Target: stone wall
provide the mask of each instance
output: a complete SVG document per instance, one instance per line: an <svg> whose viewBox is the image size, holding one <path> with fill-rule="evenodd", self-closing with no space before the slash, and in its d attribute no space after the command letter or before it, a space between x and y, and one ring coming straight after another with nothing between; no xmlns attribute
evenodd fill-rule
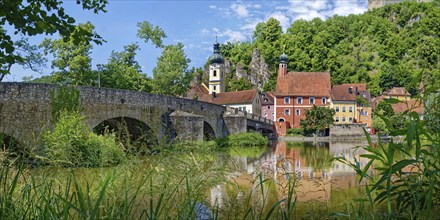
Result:
<svg viewBox="0 0 440 220"><path fill-rule="evenodd" d="M212 128L215 137L223 137L231 133L246 132L248 125L246 115L236 112L230 111L226 113L226 107L215 104L180 98L132 91L114 89L90 87L77 87L80 91L81 100L86 121L90 128L94 128L101 123L110 119L121 118L131 118L146 124L161 141L167 133L167 126L172 126L179 138L186 137L192 140L202 140L205 124ZM53 84L12 83L0 83L0 133L6 134L27 145L40 141L41 132L51 129L50 91L59 87ZM195 136L188 136L190 130ZM172 114L179 111L180 115Z"/></svg>
<svg viewBox="0 0 440 220"><path fill-rule="evenodd" d="M86 123L92 128L104 121L112 118L125 117L136 119L146 124L155 131L159 138L161 137L161 132L164 118L168 118L176 110L196 115L203 117L203 121L209 124L214 130L216 137L222 137L226 135L226 129L223 120L218 120L222 117L225 107L209 103L201 102L194 100L130 91L113 89L90 87L77 87L80 91L82 103L86 117ZM32 142L38 142L42 132L51 128L50 91L57 88L57 85L49 84L9 83L0 83L0 132L11 136L25 144L32 144Z"/></svg>
<svg viewBox="0 0 440 220"><path fill-rule="evenodd" d="M356 137L363 136L365 135L363 131L364 125L360 124L341 124L339 125L334 125L330 127L330 137L335 138L337 138L342 137L340 138L347 137Z"/></svg>

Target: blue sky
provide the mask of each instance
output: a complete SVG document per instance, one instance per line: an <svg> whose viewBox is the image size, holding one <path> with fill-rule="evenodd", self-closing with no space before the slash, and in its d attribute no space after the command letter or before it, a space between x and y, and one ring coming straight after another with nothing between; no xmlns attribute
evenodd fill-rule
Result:
<svg viewBox="0 0 440 220"><path fill-rule="evenodd" d="M135 42L139 43L141 49L138 53L137 58L145 73L152 77L152 70L156 65L157 58L161 54L160 50L136 37L138 22L146 21L163 28L168 37L164 40L164 44L175 44L181 41L185 46L185 53L191 60L190 66L201 67L212 53L212 45L217 35L220 43L228 41L243 41L250 40L254 29L257 24L273 17L280 21L284 31L297 19L312 20L315 16L325 19L335 14L341 15L358 14L367 11L367 0L316 0L302 1L298 0L282 1L241 1L225 0L211 1L195 0L191 1L183 0L178 1L164 0L160 1L144 0L110 0L106 8L107 13L94 14L90 11L85 11L72 0L63 3L67 13L75 18L77 23L91 22L95 25L95 29L107 42L102 45L94 45L91 56L93 60L93 68L96 69L96 64L106 64L112 50L121 52L124 46ZM6 77L6 81L21 81L23 76L41 77L41 74L23 69L15 65L12 70L12 74ZM38 44L46 37L56 38L59 36L38 36L30 39L31 43ZM42 74L47 75L53 71L47 67ZM50 61L46 66L50 67Z"/></svg>

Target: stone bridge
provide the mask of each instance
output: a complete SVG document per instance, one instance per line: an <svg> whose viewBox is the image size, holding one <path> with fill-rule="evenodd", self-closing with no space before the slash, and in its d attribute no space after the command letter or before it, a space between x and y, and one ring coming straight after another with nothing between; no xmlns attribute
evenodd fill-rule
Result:
<svg viewBox="0 0 440 220"><path fill-rule="evenodd" d="M122 124L126 126L128 133L132 136L139 136L148 132L158 142L176 140L196 140L209 139L252 130L272 135L273 129L273 122L263 120L259 117L254 116L218 105L187 99L132 91L92 87L76 87L80 91L81 101L86 123L93 129L98 132L103 128L117 129ZM57 89L58 85L50 84L14 83L0 83L0 133L9 137L22 144L38 144L42 133L52 128L50 100L50 92Z"/></svg>

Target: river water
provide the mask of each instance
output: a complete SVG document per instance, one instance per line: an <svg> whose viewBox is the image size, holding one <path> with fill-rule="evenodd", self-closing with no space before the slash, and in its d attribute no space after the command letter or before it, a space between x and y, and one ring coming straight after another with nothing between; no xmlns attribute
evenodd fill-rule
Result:
<svg viewBox="0 0 440 220"><path fill-rule="evenodd" d="M358 146L364 146L368 143L317 142L287 142L279 141L272 143L268 149L258 155L250 155L232 156L235 163L235 170L231 172L229 180L241 186L245 189L257 188L259 176L260 174L264 180L273 180L272 189L270 193L273 198L269 199L273 203L287 197L288 190L285 189L290 179L295 178L295 193L298 203L302 203L313 202L319 206L320 201L326 203L339 200L350 201L354 196L347 192L360 189L360 184L355 172L352 168L345 164L338 161L330 161L335 157L342 157L361 168L368 164L368 159L359 157L366 152L361 148L355 148ZM225 185L220 184L211 189L211 205L216 205L224 206L228 199L228 191ZM336 200L331 196L341 197Z"/></svg>

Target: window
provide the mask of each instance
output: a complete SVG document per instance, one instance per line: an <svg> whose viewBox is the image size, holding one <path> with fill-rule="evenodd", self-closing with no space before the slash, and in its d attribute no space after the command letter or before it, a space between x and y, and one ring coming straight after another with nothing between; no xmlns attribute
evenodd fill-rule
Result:
<svg viewBox="0 0 440 220"><path fill-rule="evenodd" d="M298 97L297 100L297 102L298 104L302 104L302 97Z"/></svg>
<svg viewBox="0 0 440 220"><path fill-rule="evenodd" d="M326 98L322 98L322 104L326 104Z"/></svg>
<svg viewBox="0 0 440 220"><path fill-rule="evenodd" d="M264 98L264 102L268 102L268 99L266 98Z"/></svg>
<svg viewBox="0 0 440 220"><path fill-rule="evenodd" d="M342 117L342 122L346 122L346 117Z"/></svg>
<svg viewBox="0 0 440 220"><path fill-rule="evenodd" d="M242 111L242 107L237 108L240 110L238 111Z"/></svg>
<svg viewBox="0 0 440 220"><path fill-rule="evenodd" d="M349 122L352 123L353 121L352 117L349 117Z"/></svg>
<svg viewBox="0 0 440 220"><path fill-rule="evenodd" d="M315 102L315 98L314 97L310 97L309 99L309 103L312 104L316 103Z"/></svg>
<svg viewBox="0 0 440 220"><path fill-rule="evenodd" d="M296 115L299 116L300 114L300 109L296 109Z"/></svg>
<svg viewBox="0 0 440 220"><path fill-rule="evenodd" d="M349 110L349 112L353 112L353 109L350 105Z"/></svg>
<svg viewBox="0 0 440 220"><path fill-rule="evenodd" d="M342 107L342 112L346 112L346 107Z"/></svg>
<svg viewBox="0 0 440 220"><path fill-rule="evenodd" d="M285 109L284 111L284 115L290 115L290 109Z"/></svg>
<svg viewBox="0 0 440 220"><path fill-rule="evenodd" d="M339 122L339 117L336 117L335 122Z"/></svg>
<svg viewBox="0 0 440 220"><path fill-rule="evenodd" d="M368 116L368 111L366 109L364 112L365 117L366 116Z"/></svg>
<svg viewBox="0 0 440 220"><path fill-rule="evenodd" d="M290 97L285 97L284 100L284 104L289 104L290 102Z"/></svg>
<svg viewBox="0 0 440 220"><path fill-rule="evenodd" d="M360 116L364 116L364 111L362 109L360 112Z"/></svg>
<svg viewBox="0 0 440 220"><path fill-rule="evenodd" d="M217 73L215 69L213 72L213 76L216 77L217 75Z"/></svg>
<svg viewBox="0 0 440 220"><path fill-rule="evenodd" d="M267 106L267 109L270 109L271 106L269 106L271 105Z"/></svg>
<svg viewBox="0 0 440 220"><path fill-rule="evenodd" d="M246 111L246 107L243 107L243 111Z"/></svg>
<svg viewBox="0 0 440 220"><path fill-rule="evenodd" d="M213 86L213 90L216 91L216 86Z"/></svg>

